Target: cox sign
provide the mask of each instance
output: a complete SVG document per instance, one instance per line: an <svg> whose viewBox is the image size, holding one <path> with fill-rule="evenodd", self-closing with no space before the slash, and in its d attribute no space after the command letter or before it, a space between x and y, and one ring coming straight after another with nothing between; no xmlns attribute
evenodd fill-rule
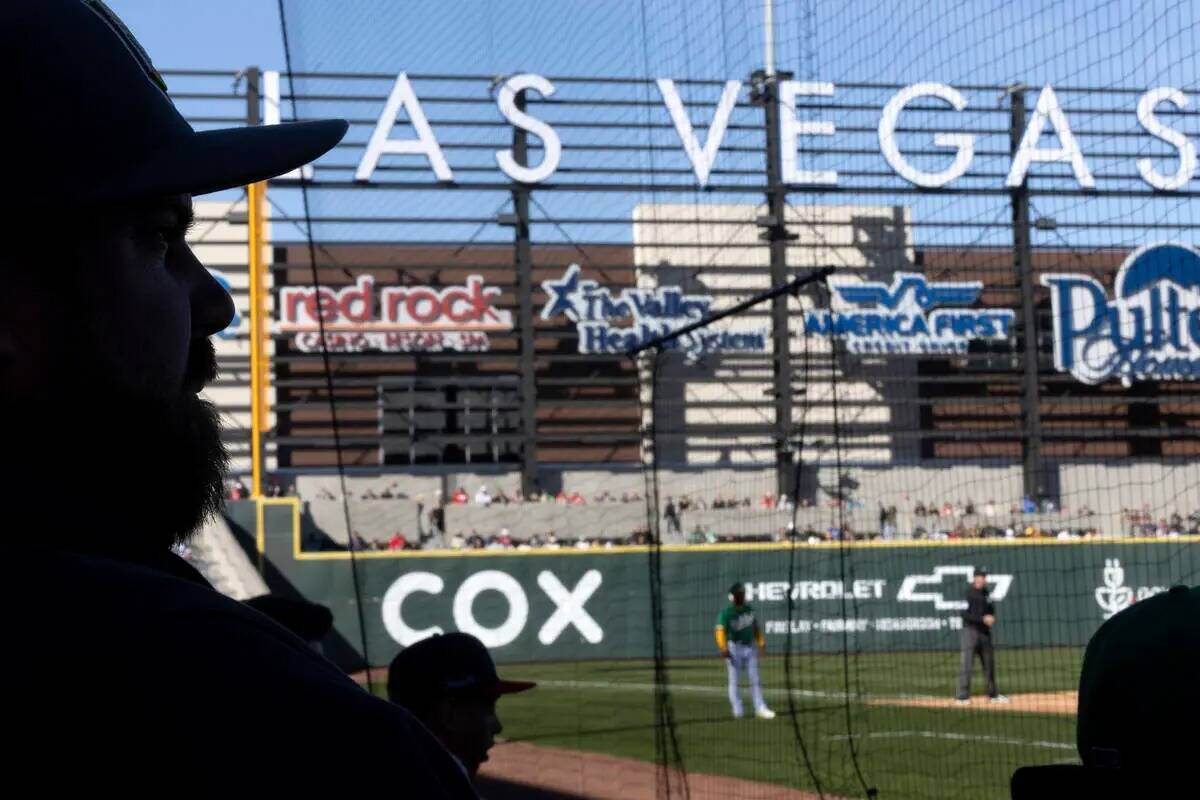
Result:
<svg viewBox="0 0 1200 800"><path fill-rule="evenodd" d="M477 637L490 649L512 644L531 622L529 598L518 580L501 570L483 570L468 576L455 590L452 602L453 621L457 630ZM599 644L604 638L604 631L584 606L602 585L602 575L597 569L585 572L573 588L568 588L548 569L537 574L537 584L555 608L546 619L532 621L538 626L537 639L543 645L552 645L568 627L574 627L588 644ZM383 597L381 608L383 622L388 635L403 647L445 631L438 625L418 627L405 619L405 601L414 594L442 595L446 587L442 577L432 572L418 571L405 574L390 585ZM476 603L484 593L496 593L507 608L498 624L483 624L476 618Z"/></svg>

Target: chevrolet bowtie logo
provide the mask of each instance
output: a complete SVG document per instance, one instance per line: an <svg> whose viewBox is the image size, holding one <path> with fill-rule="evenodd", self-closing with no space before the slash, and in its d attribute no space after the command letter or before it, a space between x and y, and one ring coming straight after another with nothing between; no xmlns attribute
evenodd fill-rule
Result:
<svg viewBox="0 0 1200 800"><path fill-rule="evenodd" d="M974 572L974 566L947 565L934 567L932 574L906 576L897 595L897 600L903 602L933 602L935 609L942 611L961 611L967 609L967 604L963 596ZM1009 574L988 574L989 595L992 600L999 601L1004 599L1012 583L1013 576Z"/></svg>

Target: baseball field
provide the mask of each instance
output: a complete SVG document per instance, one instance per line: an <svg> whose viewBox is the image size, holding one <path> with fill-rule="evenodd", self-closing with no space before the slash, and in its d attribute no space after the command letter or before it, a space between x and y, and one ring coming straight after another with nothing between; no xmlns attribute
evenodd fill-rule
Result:
<svg viewBox="0 0 1200 800"><path fill-rule="evenodd" d="M878 798L1008 798L1008 779L1017 765L1074 761L1074 697L1082 652L1075 648L999 650L997 667L1000 689L1013 699L1009 705L987 703L977 664L971 706L952 703L958 652L793 656L792 706L789 710L783 657L770 655L761 666L766 699L779 715L774 721L730 718L724 662L719 659L673 661L669 668L678 745L694 784L692 796L801 797L802 793L772 795L771 785L823 793L830 797L865 797L864 785L878 789ZM499 710L505 729L493 754L492 773L523 777L505 748L526 757L536 748L559 748L651 763L655 758L654 663L646 661L590 661L501 666L503 676L539 682L536 690L502 699ZM558 776L556 788L573 790L583 796L643 796L636 792L605 789L624 762L606 758L590 771L585 756ZM703 793L703 780L716 774L754 783L731 782L718 794ZM554 783L548 773L523 776L537 784ZM812 771L807 767L798 742L802 740Z"/></svg>

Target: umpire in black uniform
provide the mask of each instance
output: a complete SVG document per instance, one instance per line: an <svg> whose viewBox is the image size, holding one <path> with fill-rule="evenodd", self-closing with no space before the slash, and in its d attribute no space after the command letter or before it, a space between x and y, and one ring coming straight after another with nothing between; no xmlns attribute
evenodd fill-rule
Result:
<svg viewBox="0 0 1200 800"><path fill-rule="evenodd" d="M986 569L975 567L972 582L966 593L967 608L962 612L963 626L961 634L961 660L956 697L957 704L964 705L970 703L970 682L976 654L979 655L987 682L987 691L990 702L1006 703L1009 699L998 691L995 676L995 666L992 630L995 624L995 608L988 594Z"/></svg>

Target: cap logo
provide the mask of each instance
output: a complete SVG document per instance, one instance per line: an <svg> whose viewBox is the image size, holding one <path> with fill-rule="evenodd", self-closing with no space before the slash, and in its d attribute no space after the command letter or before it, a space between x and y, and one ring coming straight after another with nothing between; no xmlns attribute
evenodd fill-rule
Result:
<svg viewBox="0 0 1200 800"><path fill-rule="evenodd" d="M83 4L105 23L114 33L141 67L143 71L153 84L166 94L167 86L162 76L153 65L148 55L124 23L100 0L80 0Z"/></svg>

